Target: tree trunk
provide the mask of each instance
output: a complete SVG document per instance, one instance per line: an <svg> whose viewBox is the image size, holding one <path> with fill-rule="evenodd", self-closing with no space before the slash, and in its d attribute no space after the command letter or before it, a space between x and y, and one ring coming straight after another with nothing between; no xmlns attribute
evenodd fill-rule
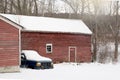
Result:
<svg viewBox="0 0 120 80"><path fill-rule="evenodd" d="M7 13L7 0L5 0L4 8L4 12L2 13Z"/></svg>
<svg viewBox="0 0 120 80"><path fill-rule="evenodd" d="M111 25L113 24L110 25L110 29L111 29L114 42L114 48L115 46L114 53L112 58L112 62L115 63L118 61L118 51L119 37L119 28L120 30L118 23L118 19L119 15L118 14L119 8L118 3L119 5L119 1L115 1L116 5L114 6L117 6L113 8L116 9L114 11L114 15L116 12L116 17L115 15L116 20L115 21L114 19L115 23L112 27ZM111 18L113 19L112 16ZM109 16L110 16L110 15L109 14ZM112 22L111 21L111 23L112 23Z"/></svg>
<svg viewBox="0 0 120 80"><path fill-rule="evenodd" d="M115 34L115 47L114 60L115 64L116 63L118 58L118 41L119 31L118 18L119 4L118 6L119 2L120 1L116 1L116 27L115 31L116 29Z"/></svg>
<svg viewBox="0 0 120 80"><path fill-rule="evenodd" d="M95 23L94 33L93 38L93 61L94 63L97 59L97 23Z"/></svg>
<svg viewBox="0 0 120 80"><path fill-rule="evenodd" d="M85 4L85 0L81 0L82 7L81 10L81 19L82 19L84 12L85 6L84 8Z"/></svg>
<svg viewBox="0 0 120 80"><path fill-rule="evenodd" d="M35 12L36 17L38 14L38 9L37 0L34 0L35 6L35 11L34 9Z"/></svg>
<svg viewBox="0 0 120 80"><path fill-rule="evenodd" d="M27 10L27 4L29 3L25 2L28 0L24 0L22 4L22 11L23 15L27 15L28 11Z"/></svg>
<svg viewBox="0 0 120 80"><path fill-rule="evenodd" d="M97 35L98 31L97 28L98 24L97 26L97 19L98 11L99 7L98 9L98 4L94 3L94 19L95 23L94 34L93 38L94 42L93 47L94 48L93 51L93 62L97 61L97 45L98 43L97 40L98 42L97 37L98 39Z"/></svg>
<svg viewBox="0 0 120 80"><path fill-rule="evenodd" d="M18 14L22 15L21 4L20 0L17 0L18 10L17 9Z"/></svg>
<svg viewBox="0 0 120 80"><path fill-rule="evenodd" d="M118 33L117 31L115 38L115 47L114 60L115 64L118 60L117 61L118 57Z"/></svg>
<svg viewBox="0 0 120 80"><path fill-rule="evenodd" d="M11 0L10 5L10 14L14 13L13 12L13 0Z"/></svg>

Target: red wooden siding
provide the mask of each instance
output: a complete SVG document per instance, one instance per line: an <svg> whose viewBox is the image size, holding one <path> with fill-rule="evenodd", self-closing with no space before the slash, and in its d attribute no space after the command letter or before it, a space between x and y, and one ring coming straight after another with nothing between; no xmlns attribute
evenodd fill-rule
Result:
<svg viewBox="0 0 120 80"><path fill-rule="evenodd" d="M19 64L19 29L18 29L11 25L1 20L0 21L0 67L13 66L18 66Z"/></svg>
<svg viewBox="0 0 120 80"><path fill-rule="evenodd" d="M69 61L71 62L75 62L76 60L76 47L70 47L69 50Z"/></svg>
<svg viewBox="0 0 120 80"><path fill-rule="evenodd" d="M76 61L79 62L90 62L91 60L91 36L89 35L79 34L63 33L53 33L37 32L27 32L23 31L22 34L22 49L35 50L39 52L40 54L40 55L52 58L54 62L59 62L68 61L69 59L68 55L69 51L69 47L71 46L75 46L76 48ZM52 43L53 47L53 52L51 54L47 53L46 52L46 44Z"/></svg>

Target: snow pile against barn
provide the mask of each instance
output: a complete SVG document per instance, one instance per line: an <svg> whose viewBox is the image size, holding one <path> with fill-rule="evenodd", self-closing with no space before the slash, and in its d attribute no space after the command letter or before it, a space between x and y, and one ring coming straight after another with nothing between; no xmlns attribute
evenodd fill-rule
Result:
<svg viewBox="0 0 120 80"><path fill-rule="evenodd" d="M24 30L35 31L42 31L57 32L65 32L76 33L91 34L92 34L92 33L88 27L82 22L84 21L78 20L63 19L53 18L43 17L27 16L18 15L4 14L0 14L1 15L11 20L20 25L24 27Z"/></svg>

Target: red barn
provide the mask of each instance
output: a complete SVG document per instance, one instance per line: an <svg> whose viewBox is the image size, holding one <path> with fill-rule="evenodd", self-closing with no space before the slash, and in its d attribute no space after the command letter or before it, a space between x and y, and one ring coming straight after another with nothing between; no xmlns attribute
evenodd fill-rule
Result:
<svg viewBox="0 0 120 80"><path fill-rule="evenodd" d="M22 49L28 49L26 50L32 49L37 51L41 54L40 55L46 56L52 58L54 62L63 62L67 61L74 62L90 62L91 60L91 37L90 35L71 33L61 33L45 32L36 32L26 31L22 31Z"/></svg>
<svg viewBox="0 0 120 80"><path fill-rule="evenodd" d="M67 61L74 62L90 62L92 57L91 52L91 35L92 33L86 25L80 20L61 19L55 18L39 17L29 16L11 15L3 15L15 22L23 26L24 28L21 33L21 37L22 49L25 50L34 50L38 51L40 55L44 56L49 57L55 62L69 62Z"/></svg>
<svg viewBox="0 0 120 80"><path fill-rule="evenodd" d="M8 72L19 71L19 63L20 57L19 59L20 47L21 47L20 44L20 33L21 27L17 24L6 18L0 15L0 72Z"/></svg>

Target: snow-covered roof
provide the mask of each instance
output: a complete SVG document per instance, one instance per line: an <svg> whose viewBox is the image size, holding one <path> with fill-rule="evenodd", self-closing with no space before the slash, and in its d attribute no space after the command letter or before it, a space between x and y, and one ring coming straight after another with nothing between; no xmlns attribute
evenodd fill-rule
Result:
<svg viewBox="0 0 120 80"><path fill-rule="evenodd" d="M22 29L23 27L20 25L14 22L6 17L5 17L1 15L0 16L0 20L2 20L12 25L16 28L18 29Z"/></svg>
<svg viewBox="0 0 120 80"><path fill-rule="evenodd" d="M76 20L66 19L54 18L42 17L28 16L18 15L4 14L0 14L1 15L11 20L20 25L24 27L24 30L31 31L41 31L56 32L62 32L67 33L65 32L70 33L79 33L88 34L92 34L91 30L86 26L82 20Z"/></svg>

